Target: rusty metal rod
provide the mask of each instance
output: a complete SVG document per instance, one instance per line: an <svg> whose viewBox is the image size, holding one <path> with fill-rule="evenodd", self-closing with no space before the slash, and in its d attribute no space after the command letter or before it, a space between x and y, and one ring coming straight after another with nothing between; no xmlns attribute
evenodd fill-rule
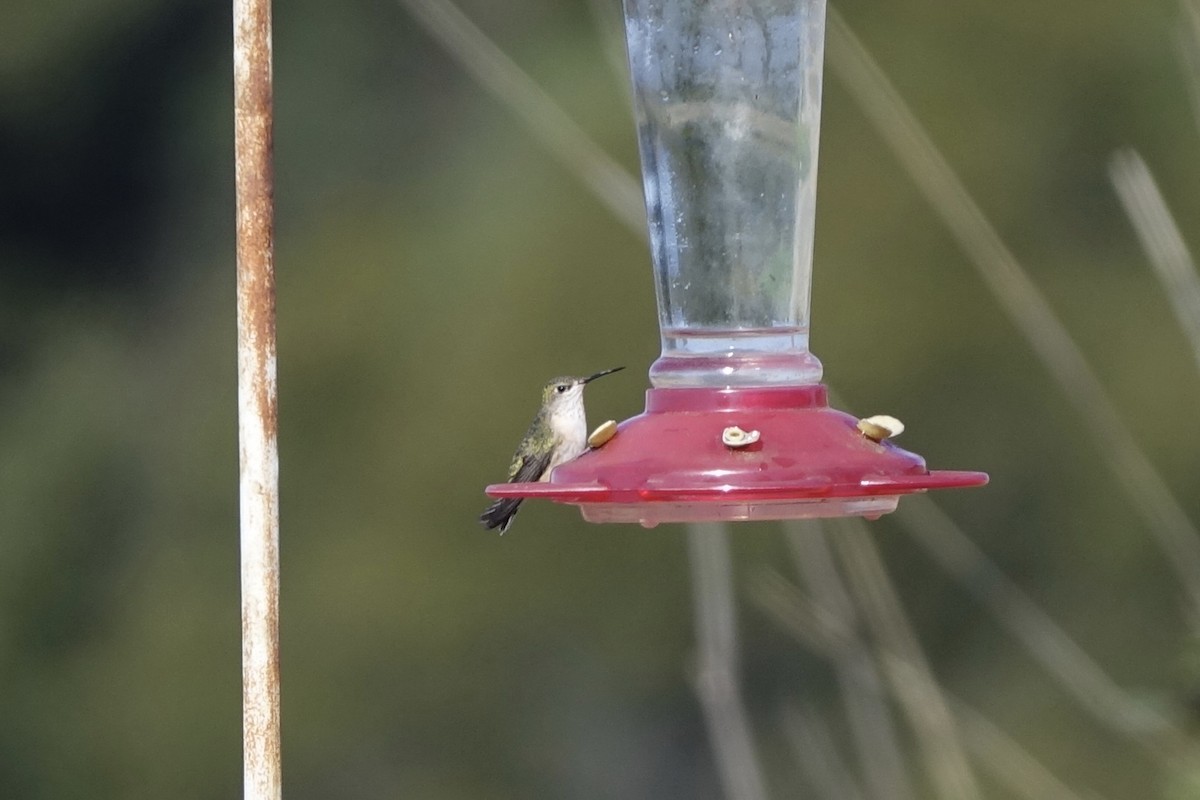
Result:
<svg viewBox="0 0 1200 800"><path fill-rule="evenodd" d="M278 616L279 578L278 531L278 471L275 296L273 257L273 217L271 23L270 0L234 0L234 83L237 220L237 296L243 690L244 797L248 800L278 800L281 796Z"/></svg>

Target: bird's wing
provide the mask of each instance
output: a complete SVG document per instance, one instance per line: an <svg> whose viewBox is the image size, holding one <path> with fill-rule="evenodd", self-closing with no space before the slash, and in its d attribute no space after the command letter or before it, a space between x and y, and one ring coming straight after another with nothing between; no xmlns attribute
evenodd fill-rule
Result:
<svg viewBox="0 0 1200 800"><path fill-rule="evenodd" d="M509 482L537 482L549 466L552 456L551 451L540 455L530 454L517 454L509 470Z"/></svg>

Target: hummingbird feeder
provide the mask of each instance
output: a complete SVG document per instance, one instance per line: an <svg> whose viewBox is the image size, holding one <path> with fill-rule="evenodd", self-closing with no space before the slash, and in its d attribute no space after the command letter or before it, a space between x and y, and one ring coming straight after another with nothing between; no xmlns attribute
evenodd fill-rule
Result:
<svg viewBox="0 0 1200 800"><path fill-rule="evenodd" d="M887 442L890 428L829 408L819 360L809 350L809 318L826 0L624 0L624 13L662 341L662 355L651 367L645 412L621 423L612 439L555 469L548 482L498 484L486 489L492 497L545 498L578 505L587 521L657 523L714 520L761 520L861 515L875 517L894 510L901 495L937 488L979 486L988 480L983 472L929 471L922 458Z"/></svg>

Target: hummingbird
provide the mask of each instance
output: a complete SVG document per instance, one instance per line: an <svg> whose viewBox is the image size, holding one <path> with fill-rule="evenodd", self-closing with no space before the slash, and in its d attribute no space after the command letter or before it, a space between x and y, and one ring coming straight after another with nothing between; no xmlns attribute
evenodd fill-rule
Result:
<svg viewBox="0 0 1200 800"><path fill-rule="evenodd" d="M515 452L508 474L508 482L547 482L554 468L581 455L587 448L587 429L583 395L585 385L598 378L619 371L624 367L616 367L584 377L569 376L554 378L543 386L541 406ZM480 522L488 529L498 529L502 535L508 528L521 503L523 498L501 498L491 505L480 515Z"/></svg>

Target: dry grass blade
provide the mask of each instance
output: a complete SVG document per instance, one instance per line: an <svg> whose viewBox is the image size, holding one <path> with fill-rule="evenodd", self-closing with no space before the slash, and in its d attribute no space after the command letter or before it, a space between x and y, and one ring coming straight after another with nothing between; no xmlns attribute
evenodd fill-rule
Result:
<svg viewBox="0 0 1200 800"><path fill-rule="evenodd" d="M879 556L863 521L856 518L833 520L837 527L833 539L845 568L854 596L883 652L881 660L895 693L917 733L922 755L937 795L948 800L970 800L981 795L964 753L951 715Z"/></svg>
<svg viewBox="0 0 1200 800"><path fill-rule="evenodd" d="M539 86L456 7L448 0L398 0L475 80L524 121L529 131L570 171L579 177L593 194L621 221L640 236L646 236L646 221L640 184L617 162L593 141Z"/></svg>
<svg viewBox="0 0 1200 800"><path fill-rule="evenodd" d="M829 660L835 671L845 712L855 744L866 790L865 796L874 800L905 800L914 796L887 702L883 681L866 645L842 620L817 601L808 599L798 587L773 570L767 570L750 586L750 598L787 633L814 652ZM806 773L812 770L801 761Z"/></svg>
<svg viewBox="0 0 1200 800"><path fill-rule="evenodd" d="M772 569L765 569L757 576L749 590L750 598L765 611L775 617L790 634L814 651L834 658L853 647L855 643L855 633L846 627L842 620L822 606L807 602L802 592L790 581Z"/></svg>
<svg viewBox="0 0 1200 800"><path fill-rule="evenodd" d="M1001 624L1019 641L1047 672L1093 716L1113 730L1144 745L1153 753L1167 759L1188 751L1192 748L1185 734L1152 709L1139 702L1114 683L1100 667L1027 595L1000 570L933 501L927 498L914 497L907 500L894 517L928 555L989 609Z"/></svg>
<svg viewBox="0 0 1200 800"><path fill-rule="evenodd" d="M998 782L1010 788L1014 794L1035 800L1079 800L1080 796L1052 774L1031 754L970 706L942 690L962 734L964 745L975 759L993 773ZM836 640L836 634L804 631L809 622L797 624L789 619L796 616L809 621L824 617L805 608L809 602L798 588L779 577L782 591L775 596L791 598L786 602L766 604L756 595L760 605L776 623L818 654L835 662L840 653L821 644ZM894 664L905 662L905 657L893 651L883 649L883 658ZM880 797L893 798L894 794L885 788ZM1097 796L1089 793L1088 800L1100 800ZM909 663L908 670L918 669Z"/></svg>
<svg viewBox="0 0 1200 800"><path fill-rule="evenodd" d="M803 711L793 706L785 709L783 715L783 726L801 768L819 795L830 800L863 800L864 795L857 785L852 774L840 756L830 731L817 710L807 706Z"/></svg>
<svg viewBox="0 0 1200 800"><path fill-rule="evenodd" d="M766 789L757 758L747 714L741 695L738 644L732 571L727 528L723 523L688 525L687 542L692 574L698 656L696 686L726 797L730 800L766 800Z"/></svg>
<svg viewBox="0 0 1200 800"><path fill-rule="evenodd" d="M1179 41L1179 48L1189 89L1194 114L1198 130L1200 130L1200 3L1196 0L1181 0L1182 23Z"/></svg>
<svg viewBox="0 0 1200 800"><path fill-rule="evenodd" d="M1200 275L1179 229L1169 210L1156 182L1144 161L1136 151L1124 150L1114 154L1110 162L1110 177L1125 210L1133 224L1139 239L1171 303L1173 311L1191 346L1198 370L1200 367Z"/></svg>
<svg viewBox="0 0 1200 800"><path fill-rule="evenodd" d="M1014 794L1027 800L1085 800L1080 795L1053 775L1026 750L981 714L968 706L951 698L953 711L963 733L966 746L979 762L985 765L998 782L1007 787ZM1100 800L1095 794L1088 794L1089 800Z"/></svg>
<svg viewBox="0 0 1200 800"><path fill-rule="evenodd" d="M910 800L914 795L882 678L876 663L860 633L860 624L853 600L839 573L828 545L824 525L819 519L785 524L787 541L797 568L810 592L818 620L826 620L839 635L842 645L830 656L839 685L846 716L857 748L859 762L868 796L877 800ZM794 599L789 612L776 618L787 619L806 606L801 599Z"/></svg>
<svg viewBox="0 0 1200 800"><path fill-rule="evenodd" d="M1187 594L1192 609L1200 614L1200 535L1119 415L1075 341L984 215L876 63L836 11L829 8L827 52L831 66L968 255L987 287L1075 406L1093 434L1100 451L1169 560Z"/></svg>

